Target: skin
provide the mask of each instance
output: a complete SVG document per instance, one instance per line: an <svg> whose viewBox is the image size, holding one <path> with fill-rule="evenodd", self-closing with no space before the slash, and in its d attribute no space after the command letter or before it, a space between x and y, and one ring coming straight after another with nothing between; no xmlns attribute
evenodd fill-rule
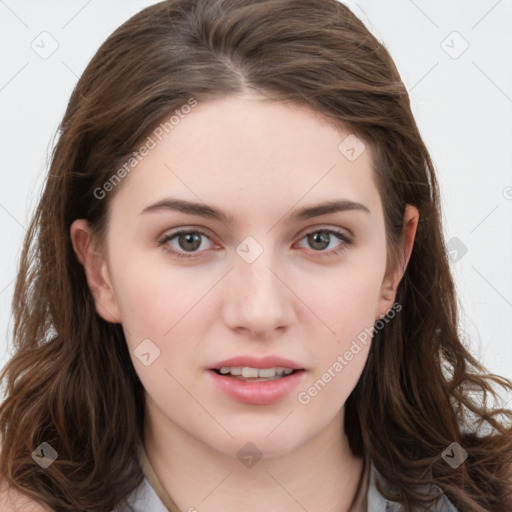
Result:
<svg viewBox="0 0 512 512"><path fill-rule="evenodd" d="M382 203L373 177L371 153L368 149L352 162L337 147L350 132L306 107L283 103L265 103L260 96L245 94L198 104L134 169L113 194L105 246L95 244L86 220L75 220L70 232L77 258L83 263L98 314L108 321L122 324L135 368L146 390L145 448L163 486L181 510L216 511L348 511L362 472L362 461L351 454L343 430L344 403L360 377L369 349L369 343L305 406L298 401L297 394L311 386L350 347L354 339L393 306L396 290L411 253L419 215L415 207L406 208L402 256L394 271L386 272L386 241ZM255 405L236 402L212 385L208 368L225 358L249 354L258 356L272 354L297 361L305 370L298 388L274 405ZM140 214L145 207L169 196L215 206L233 217L230 224L170 210ZM300 221L289 221L287 216L296 209L334 199L345 199L365 205L370 212L355 210L332 213ZM178 227L206 232L197 250L176 237L165 244L193 258L180 258L166 251L157 241ZM322 247L305 235L326 229L338 230L353 240L337 255L327 256L345 243L332 234ZM249 264L235 250L248 235L255 239L264 252ZM133 352L148 337L161 353L148 367L141 363ZM237 452L249 441L259 449L263 458L248 469L237 457Z"/></svg>
<svg viewBox="0 0 512 512"><path fill-rule="evenodd" d="M0 482L0 509L3 512L52 512L51 509L29 498L25 495L10 487L5 479L1 477Z"/></svg>

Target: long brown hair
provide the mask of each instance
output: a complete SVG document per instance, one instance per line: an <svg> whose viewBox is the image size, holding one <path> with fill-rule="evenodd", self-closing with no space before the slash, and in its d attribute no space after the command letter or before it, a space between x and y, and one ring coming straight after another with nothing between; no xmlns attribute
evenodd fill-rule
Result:
<svg viewBox="0 0 512 512"><path fill-rule="evenodd" d="M512 456L512 412L487 406L496 384L512 390L510 381L488 374L464 347L457 329L457 304L442 234L438 187L432 162L411 112L407 91L388 52L347 7L334 0L168 0L146 8L118 28L99 49L74 89L63 119L44 190L25 239L13 300L15 353L1 375L7 393L0 408L1 466L3 475L13 487L58 511L110 511L141 482L143 474L134 456L144 421L144 391L132 365L121 326L104 321L97 313L83 270L73 251L69 231L73 220L84 217L93 225L99 241L104 240L109 204L115 192L96 194L164 118L193 98L198 102L245 91L259 92L274 100L301 103L348 127L371 148L375 173L384 208L390 265L397 264L396 250L401 239L405 205L414 205L421 213L414 248L396 297L403 311L375 334L364 372L346 403L345 429L354 454L367 455L392 487L379 489L388 498L401 502L407 510L430 501L418 491L420 484L437 484L460 510L507 512ZM42 442L50 443L59 457L45 470L32 461L31 452ZM469 453L465 462L453 469L440 455L454 441Z"/></svg>

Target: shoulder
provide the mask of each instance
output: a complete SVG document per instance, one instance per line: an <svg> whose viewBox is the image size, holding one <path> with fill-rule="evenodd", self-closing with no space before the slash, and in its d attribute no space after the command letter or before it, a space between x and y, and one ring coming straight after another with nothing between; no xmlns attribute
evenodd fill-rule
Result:
<svg viewBox="0 0 512 512"><path fill-rule="evenodd" d="M51 509L37 502L16 490L8 486L7 482L0 475L0 510L3 512L53 512Z"/></svg>
<svg viewBox="0 0 512 512"><path fill-rule="evenodd" d="M388 483L377 470L372 463L371 469L370 484L368 491L367 501L368 505L368 510L380 510L388 512L407 512L404 506L396 502L393 502L386 499L380 493L377 488L376 482L378 478L384 487L389 487ZM429 512L460 512L451 502L446 495L441 492L441 497L437 503L426 510ZM442 491L436 484L434 486L428 489L422 486L421 486L416 489L422 493L427 492L435 492Z"/></svg>

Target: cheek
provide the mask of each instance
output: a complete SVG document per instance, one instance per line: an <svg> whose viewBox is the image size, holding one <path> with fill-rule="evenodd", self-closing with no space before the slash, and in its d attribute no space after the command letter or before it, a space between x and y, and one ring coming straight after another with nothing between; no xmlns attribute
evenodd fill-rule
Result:
<svg viewBox="0 0 512 512"><path fill-rule="evenodd" d="M169 265L155 264L148 264L148 259L143 252L138 255L134 254L126 258L120 255L116 260L117 264L113 273L113 279L116 296L125 330L129 333L132 343L141 337L146 337L158 339L171 338L171 334L175 327L179 327L181 322L186 321L186 317L199 303L201 299L213 285L215 281L214 276L196 269L181 267L173 268Z"/></svg>
<svg viewBox="0 0 512 512"><path fill-rule="evenodd" d="M213 289L225 271L213 265L183 265L168 261L163 249L139 250L129 250L135 243L126 243L127 237L119 237L111 244L111 276L128 342L132 347L143 339L170 340L187 325L189 330L198 329L197 314L203 319L208 319L201 311L201 301L206 298L205 303L211 303L216 293ZM295 306L310 318L309 326L316 331L315 338L331 340L317 352L329 354L334 350L342 349L344 345L366 327L372 326L385 264L385 241L361 249L351 250L339 265L307 265L298 270L296 276L290 275L294 292L304 304ZM189 331L189 341L194 336ZM194 317L196 321L191 323L189 319Z"/></svg>
<svg viewBox="0 0 512 512"><path fill-rule="evenodd" d="M303 286L301 296L306 298L306 303L322 322L321 329L322 337L330 341L326 346L326 351L341 350L343 346L363 330L372 326L381 288L384 265L377 261L371 261L361 258L357 265L348 265L330 274L328 279L316 279L314 284L302 278Z"/></svg>
<svg viewBox="0 0 512 512"><path fill-rule="evenodd" d="M362 281L356 273L352 273L339 288L323 295L319 293L316 308L325 315L325 322L335 334L324 329L322 336L318 337L314 349L310 351L312 361L309 378L298 390L296 397L298 403L305 407L309 414L326 421L338 413L357 383L364 368L371 345L371 337L378 292L377 280L373 280L366 274Z"/></svg>
<svg viewBox="0 0 512 512"><path fill-rule="evenodd" d="M169 265L156 264L148 265L149 258L142 252L138 255L134 252L128 257L123 257L121 252L113 261L117 262L112 277L127 344L134 367L147 393L159 404L167 403L172 395L172 403L179 406L185 406L189 397L183 390L179 383L186 383L187 390L195 393L194 382L191 378L190 369L197 360L200 347L200 329L205 325L200 323L198 315L201 307L201 299L214 284L215 280L211 275L203 275L191 269L177 268L172 269ZM142 354L150 354L144 362Z"/></svg>

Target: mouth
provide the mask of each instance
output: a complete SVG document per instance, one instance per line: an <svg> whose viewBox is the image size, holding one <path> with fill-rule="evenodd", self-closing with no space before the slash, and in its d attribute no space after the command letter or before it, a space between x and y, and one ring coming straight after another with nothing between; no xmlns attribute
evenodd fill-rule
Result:
<svg viewBox="0 0 512 512"><path fill-rule="evenodd" d="M212 368L207 372L211 377L211 383L228 397L244 404L261 405L268 405L275 404L286 398L302 382L306 370L284 366L272 366L265 368L254 366L228 366L222 365L217 368Z"/></svg>
<svg viewBox="0 0 512 512"><path fill-rule="evenodd" d="M296 369L278 366L269 368L262 368L234 366L230 367L226 366L219 368L213 368L212 371L221 376L244 382L267 382L281 379L285 379L295 373L305 371L302 369Z"/></svg>

